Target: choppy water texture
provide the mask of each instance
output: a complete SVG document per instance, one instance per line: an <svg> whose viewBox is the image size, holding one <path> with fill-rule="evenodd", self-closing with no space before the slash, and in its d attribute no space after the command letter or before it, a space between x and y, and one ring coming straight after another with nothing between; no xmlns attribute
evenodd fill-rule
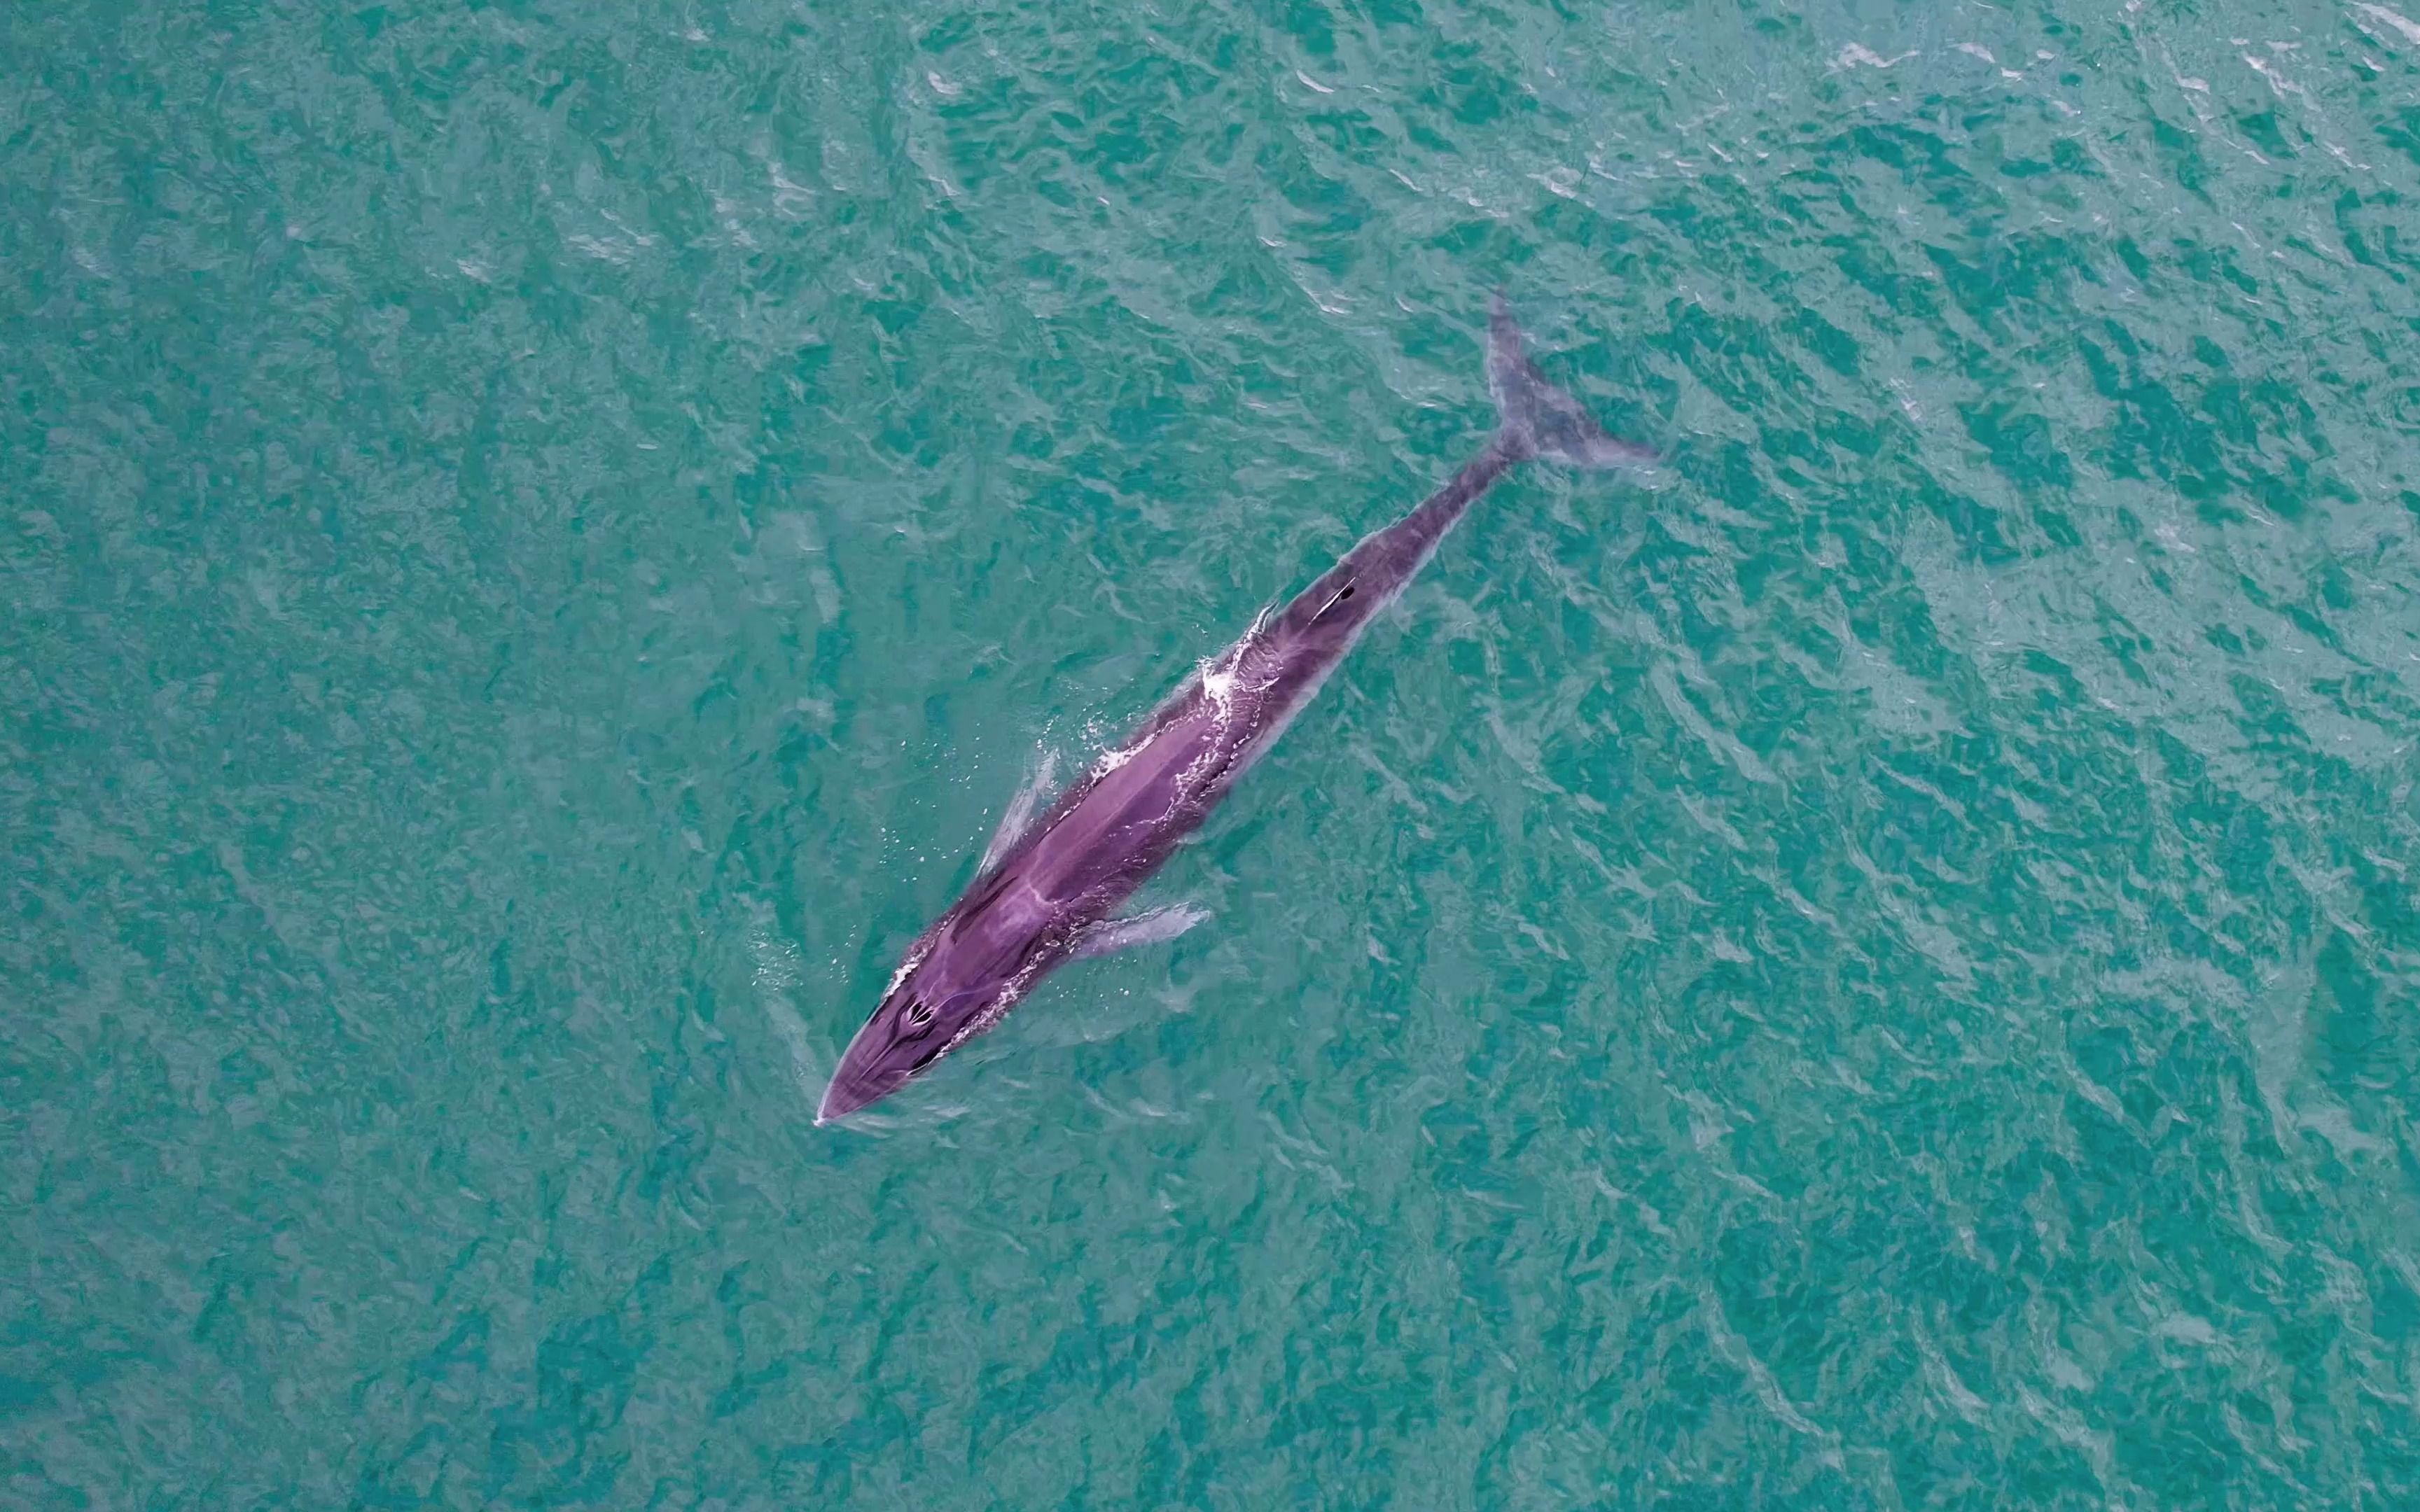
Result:
<svg viewBox="0 0 2420 1512"><path fill-rule="evenodd" d="M2420 757L2419 16L2382 5L1507 6L10 6L0 17L0 1500L13 1506L2406 1507L2420 1504ZM1463 461L1488 424L1477 335L1499 282L1537 332L1543 365L1670 463L1646 480L1528 471L1496 491L1147 899L1215 911L1179 943L1064 970L1001 1028L861 1124L814 1129L812 1100L908 938L963 886L995 816L1045 749L1078 763L1243 625Z"/></svg>

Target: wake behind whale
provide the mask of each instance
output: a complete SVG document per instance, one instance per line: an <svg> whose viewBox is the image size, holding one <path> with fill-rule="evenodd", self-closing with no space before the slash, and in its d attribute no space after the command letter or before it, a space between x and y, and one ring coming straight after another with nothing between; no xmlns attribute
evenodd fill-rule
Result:
<svg viewBox="0 0 2420 1512"><path fill-rule="evenodd" d="M1029 819L1030 805L1014 805L972 886L909 947L883 996L845 1050L821 1103L817 1123L840 1118L891 1094L942 1057L996 1024L1045 974L1069 960L1174 936L1202 917L1180 906L1121 918L1114 912L1171 855L1307 702L1377 611L1402 591L1472 502L1513 466L1535 457L1598 467L1650 464L1655 454L1610 437L1526 357L1520 332L1499 294L1491 305L1486 369L1500 423L1485 445L1444 486L1394 523L1365 537L1308 588L1282 607L1264 613L1236 643L1203 663L1142 723L1063 792L1038 819Z"/></svg>

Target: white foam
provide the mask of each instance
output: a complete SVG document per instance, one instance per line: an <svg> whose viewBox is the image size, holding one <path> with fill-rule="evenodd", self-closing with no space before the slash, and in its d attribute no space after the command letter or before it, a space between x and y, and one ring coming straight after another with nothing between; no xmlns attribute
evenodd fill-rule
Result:
<svg viewBox="0 0 2420 1512"><path fill-rule="evenodd" d="M2409 42L2420 45L2420 23L2384 7L2373 4L2354 4L2350 8L2395 29Z"/></svg>

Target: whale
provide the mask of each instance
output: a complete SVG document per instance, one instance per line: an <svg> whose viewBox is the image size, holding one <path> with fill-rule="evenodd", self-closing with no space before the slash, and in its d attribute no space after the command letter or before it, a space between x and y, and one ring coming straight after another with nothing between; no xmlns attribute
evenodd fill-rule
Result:
<svg viewBox="0 0 2420 1512"><path fill-rule="evenodd" d="M1364 629L1421 569L1469 506L1512 468L1534 459L1606 469L1652 465L1656 452L1610 436L1528 358L1522 333L1500 292L1490 302L1484 366L1498 422L1482 446L1445 484L1394 522L1365 536L1299 594L1262 613L1233 644L1200 663L1165 701L1045 806L1048 766L1013 800L968 889L908 946L881 996L839 1059L815 1118L821 1125L890 1097L967 1042L996 1026L1048 973L1066 963L1172 938L1207 916L1183 903L1124 916L1119 911L1201 824L1353 648Z"/></svg>

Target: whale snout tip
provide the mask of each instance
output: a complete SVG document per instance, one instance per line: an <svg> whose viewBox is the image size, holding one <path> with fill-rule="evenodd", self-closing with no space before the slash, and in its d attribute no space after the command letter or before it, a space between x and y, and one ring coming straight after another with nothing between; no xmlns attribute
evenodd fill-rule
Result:
<svg viewBox="0 0 2420 1512"><path fill-rule="evenodd" d="M845 1069L834 1076L822 1097L814 1121L818 1127L836 1122L878 1101L892 1088L882 1085L879 1079L852 1075Z"/></svg>

